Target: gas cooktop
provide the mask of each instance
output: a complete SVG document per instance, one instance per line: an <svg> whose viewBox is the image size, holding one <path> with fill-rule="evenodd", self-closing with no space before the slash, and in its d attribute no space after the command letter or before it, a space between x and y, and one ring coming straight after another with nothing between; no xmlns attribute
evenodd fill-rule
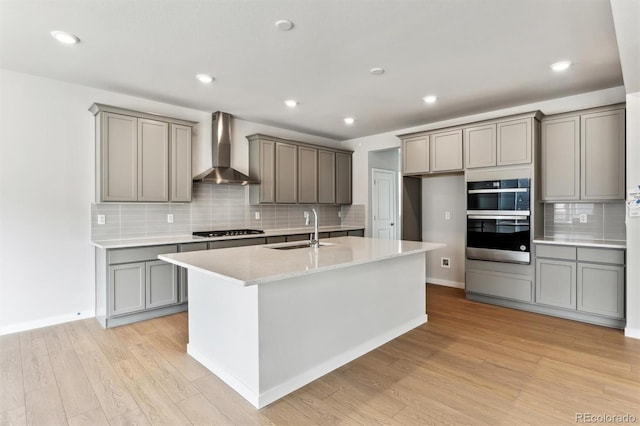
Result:
<svg viewBox="0 0 640 426"><path fill-rule="evenodd" d="M247 229L234 229L230 230L221 230L205 231L193 232L192 236L203 237L214 237L233 236L237 236L258 234L262 234L265 232L261 230Z"/></svg>

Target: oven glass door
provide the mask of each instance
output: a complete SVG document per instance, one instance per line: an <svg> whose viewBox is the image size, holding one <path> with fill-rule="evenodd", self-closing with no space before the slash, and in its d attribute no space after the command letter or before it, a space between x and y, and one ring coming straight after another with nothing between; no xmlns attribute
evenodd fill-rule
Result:
<svg viewBox="0 0 640 426"><path fill-rule="evenodd" d="M467 257L475 259L506 261L513 261L519 263L530 263L530 224L529 217L501 215L491 216L469 215L467 221Z"/></svg>

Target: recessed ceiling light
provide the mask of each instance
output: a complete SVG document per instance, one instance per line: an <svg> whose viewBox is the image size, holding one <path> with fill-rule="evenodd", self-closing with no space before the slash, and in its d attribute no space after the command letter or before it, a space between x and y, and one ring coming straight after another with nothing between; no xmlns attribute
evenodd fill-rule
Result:
<svg viewBox="0 0 640 426"><path fill-rule="evenodd" d="M70 45L78 43L80 40L78 37L70 33L62 31L51 31L51 36L61 43Z"/></svg>
<svg viewBox="0 0 640 426"><path fill-rule="evenodd" d="M288 20L279 20L275 22L275 26L280 30L283 31L287 31L291 30L294 26L293 22L292 22Z"/></svg>
<svg viewBox="0 0 640 426"><path fill-rule="evenodd" d="M375 75L381 75L385 73L385 70L382 68L376 67L369 70L370 74Z"/></svg>
<svg viewBox="0 0 640 426"><path fill-rule="evenodd" d="M287 107L293 108L297 106L298 104L298 102L296 100L292 99L287 99L289 100L285 100L284 102Z"/></svg>
<svg viewBox="0 0 640 426"><path fill-rule="evenodd" d="M554 63L549 67L554 71L559 72L567 70L572 64L571 61L565 60L561 61L559 61L555 63Z"/></svg>
<svg viewBox="0 0 640 426"><path fill-rule="evenodd" d="M425 96L423 99L424 102L430 104L435 103L437 100L438 99L436 95L427 95L429 96Z"/></svg>
<svg viewBox="0 0 640 426"><path fill-rule="evenodd" d="M353 117L345 117L344 120L345 124L350 125L354 124L355 120Z"/></svg>
<svg viewBox="0 0 640 426"><path fill-rule="evenodd" d="M199 81L206 84L211 83L214 79L211 75L205 74L197 74L196 77Z"/></svg>

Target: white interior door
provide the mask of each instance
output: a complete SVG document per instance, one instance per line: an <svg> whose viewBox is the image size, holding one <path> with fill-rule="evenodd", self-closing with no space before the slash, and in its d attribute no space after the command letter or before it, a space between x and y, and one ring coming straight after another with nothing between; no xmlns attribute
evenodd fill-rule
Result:
<svg viewBox="0 0 640 426"><path fill-rule="evenodd" d="M396 195L395 172L386 170L374 169L372 171L373 186L372 199L372 208L373 218L372 226L373 230L372 235L374 238L385 239L395 239L396 216L395 205Z"/></svg>

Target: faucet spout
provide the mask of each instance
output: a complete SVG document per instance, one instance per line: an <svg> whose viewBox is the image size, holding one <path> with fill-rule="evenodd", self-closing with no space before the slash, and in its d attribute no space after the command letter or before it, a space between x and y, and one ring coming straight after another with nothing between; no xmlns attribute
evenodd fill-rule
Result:
<svg viewBox="0 0 640 426"><path fill-rule="evenodd" d="M317 248L319 247L320 243L319 244L318 225L318 217L317 213L315 209L311 209L314 215L314 231L313 238L309 240L311 241L309 243L310 247Z"/></svg>

